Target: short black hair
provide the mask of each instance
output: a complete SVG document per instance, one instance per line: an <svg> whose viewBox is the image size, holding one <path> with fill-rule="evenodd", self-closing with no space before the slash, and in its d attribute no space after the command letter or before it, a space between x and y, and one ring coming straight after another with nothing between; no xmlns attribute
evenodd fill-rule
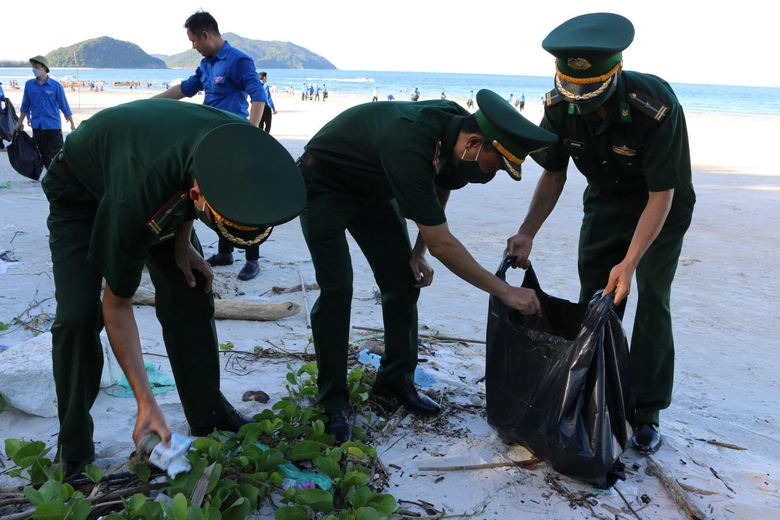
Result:
<svg viewBox="0 0 780 520"><path fill-rule="evenodd" d="M261 71L260 73L259 71L259 77L263 78L267 77L267 73L265 71Z"/></svg>
<svg viewBox="0 0 780 520"><path fill-rule="evenodd" d="M198 35L203 32L207 32L218 35L220 34L217 22L213 16L209 13L204 11L198 11L187 19L183 27L187 29L193 34Z"/></svg>
<svg viewBox="0 0 780 520"><path fill-rule="evenodd" d="M487 151L491 151L495 149L493 145L486 137L483 131L479 126L477 122L476 118L474 114L470 114L465 117L461 125L460 132L469 133L475 133L481 135L483 138L483 149Z"/></svg>

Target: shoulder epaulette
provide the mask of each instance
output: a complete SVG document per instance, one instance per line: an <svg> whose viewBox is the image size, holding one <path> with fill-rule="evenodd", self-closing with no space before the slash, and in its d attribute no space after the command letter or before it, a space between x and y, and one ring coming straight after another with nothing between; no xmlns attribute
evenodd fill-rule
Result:
<svg viewBox="0 0 780 520"><path fill-rule="evenodd" d="M563 99L557 91L554 89L545 94L545 106L548 107L553 106L563 101Z"/></svg>
<svg viewBox="0 0 780 520"><path fill-rule="evenodd" d="M637 90L630 92L628 98L630 103L646 115L659 122L666 116L669 110L669 106L657 100L650 97L644 93Z"/></svg>
<svg viewBox="0 0 780 520"><path fill-rule="evenodd" d="M167 201L146 224L146 227L152 231L155 236L159 236L162 230L172 215L176 215L183 210L182 204L188 199L188 191L181 191L176 194Z"/></svg>

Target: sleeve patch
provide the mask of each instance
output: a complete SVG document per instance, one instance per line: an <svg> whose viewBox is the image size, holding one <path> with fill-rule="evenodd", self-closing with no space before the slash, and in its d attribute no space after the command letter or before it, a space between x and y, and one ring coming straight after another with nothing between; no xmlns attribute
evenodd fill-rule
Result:
<svg viewBox="0 0 780 520"><path fill-rule="evenodd" d="M669 107L663 103L639 91L632 91L628 97L630 103L646 115L659 122L668 114Z"/></svg>

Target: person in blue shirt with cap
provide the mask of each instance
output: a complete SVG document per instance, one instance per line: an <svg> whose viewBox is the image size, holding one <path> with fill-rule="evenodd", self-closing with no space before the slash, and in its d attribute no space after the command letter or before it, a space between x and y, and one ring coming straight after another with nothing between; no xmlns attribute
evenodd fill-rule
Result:
<svg viewBox="0 0 780 520"><path fill-rule="evenodd" d="M70 125L71 131L76 130L72 112L70 108L63 88L59 83L49 76L50 69L48 60L45 56L39 55L29 59L35 78L28 80L25 85L19 117L13 131L23 129L24 121L27 117L33 130L33 137L40 152L47 171L52 160L62 147L63 143L62 125L60 115L61 111Z"/></svg>
<svg viewBox="0 0 780 520"><path fill-rule="evenodd" d="M575 17L553 30L541 45L556 58L555 88L547 94L541 127L559 135L560 143L530 156L544 168L526 216L517 233L507 241L507 255L518 255L517 265L527 265L534 238L556 204L564 186L569 158L588 181L583 200L584 211L579 244L580 302L588 302L598 290L613 292L617 312L622 318L634 275L638 294L630 351L631 372L636 401L633 413L633 449L645 455L659 450L662 442L659 426L660 410L669 407L672 398L674 367L674 346L670 305L671 288L686 232L690 225L695 202L687 128L683 110L669 83L654 75L623 70L622 53L633 41L634 27L627 18L613 13L593 13Z"/></svg>
<svg viewBox="0 0 780 520"><path fill-rule="evenodd" d="M181 83L172 87L154 97L178 99L195 96L200 90L205 92L204 104L227 111L248 119L254 126L259 126L268 100L268 96L251 57L230 45L220 34L217 22L210 13L199 11L188 18L184 25L192 45L203 57L194 75ZM259 246L245 247L246 263L237 276L239 280L251 280L259 274ZM233 265L234 245L220 236L218 247L218 253L209 257L208 261L211 266ZM251 108L248 107L247 93L251 101Z"/></svg>

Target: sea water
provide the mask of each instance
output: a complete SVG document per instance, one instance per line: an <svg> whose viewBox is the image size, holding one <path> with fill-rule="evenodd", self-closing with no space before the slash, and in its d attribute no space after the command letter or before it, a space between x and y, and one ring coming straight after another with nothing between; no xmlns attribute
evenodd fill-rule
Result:
<svg viewBox="0 0 780 520"><path fill-rule="evenodd" d="M508 99L511 93L516 101L524 94L527 108L541 103L542 96L553 88L553 77L449 73L329 70L268 69L268 82L276 87L274 97L278 105L286 95L287 86L291 87L299 98L304 83L327 88L330 98L337 97L371 100L375 86L380 100L386 100L390 94L397 100L408 100L414 88L418 88L422 99L440 99L443 90L445 96L462 104L480 89L487 88ZM671 83L686 112L774 117L780 116L780 88L772 87L737 86ZM54 68L49 74L58 81L95 82L106 91L127 90L126 82L137 82L139 90L160 90L190 76L195 69L120 69ZM10 80L15 79L21 88L25 81L33 77L30 68L0 68L0 81L7 93L11 93Z"/></svg>

